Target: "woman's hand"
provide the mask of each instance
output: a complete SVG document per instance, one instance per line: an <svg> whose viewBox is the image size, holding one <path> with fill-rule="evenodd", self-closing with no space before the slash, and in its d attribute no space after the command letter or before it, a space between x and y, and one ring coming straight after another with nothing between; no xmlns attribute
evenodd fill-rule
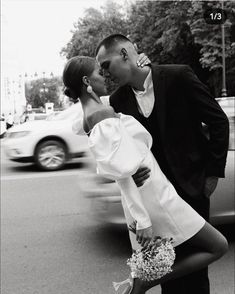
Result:
<svg viewBox="0 0 235 294"><path fill-rule="evenodd" d="M139 244L143 247L146 247L152 239L153 235L153 233L152 226L149 227L145 229L136 230L136 239Z"/></svg>
<svg viewBox="0 0 235 294"><path fill-rule="evenodd" d="M151 63L151 62L147 55L144 54L146 53L140 53L137 61L137 66L139 67L143 67L147 65L150 65Z"/></svg>

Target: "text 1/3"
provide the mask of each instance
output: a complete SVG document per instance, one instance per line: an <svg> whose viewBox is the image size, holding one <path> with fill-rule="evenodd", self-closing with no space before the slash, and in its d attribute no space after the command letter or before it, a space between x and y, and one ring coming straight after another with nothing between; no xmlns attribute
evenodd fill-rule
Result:
<svg viewBox="0 0 235 294"><path fill-rule="evenodd" d="M210 16L211 20L222 20L222 14L220 13L210 13Z"/></svg>
<svg viewBox="0 0 235 294"><path fill-rule="evenodd" d="M204 13L204 18L207 24L212 24L217 25L222 24L226 21L227 17L226 11L222 9L216 8L210 8L212 9L207 9Z"/></svg>

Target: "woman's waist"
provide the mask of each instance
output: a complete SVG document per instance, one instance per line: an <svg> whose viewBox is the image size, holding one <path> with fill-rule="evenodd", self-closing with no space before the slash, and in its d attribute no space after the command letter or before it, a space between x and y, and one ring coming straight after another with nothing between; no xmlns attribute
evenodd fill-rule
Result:
<svg viewBox="0 0 235 294"><path fill-rule="evenodd" d="M150 169L149 177L146 181L144 185L149 183L152 182L154 186L163 187L165 187L169 185L170 183L165 174L164 174L156 160L151 151L149 151L146 155L141 163L140 167L146 167Z"/></svg>

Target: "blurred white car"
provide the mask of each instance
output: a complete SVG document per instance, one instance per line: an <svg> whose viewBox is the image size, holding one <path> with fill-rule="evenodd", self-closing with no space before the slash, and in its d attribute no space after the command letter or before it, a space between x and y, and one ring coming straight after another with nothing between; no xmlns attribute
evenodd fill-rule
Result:
<svg viewBox="0 0 235 294"><path fill-rule="evenodd" d="M234 133L234 97L230 99L222 99L218 101L229 118L230 124L230 141L226 169L226 177L223 179L219 179L218 186L211 197L210 218L212 224L216 225L218 224L235 223L235 197L234 180L235 176L234 165L234 154L235 148ZM115 182L96 175L94 170L94 175L80 186L83 191L85 196L90 200L92 214L95 219L103 223L107 223L119 225L124 225L125 221L121 203L120 190Z"/></svg>
<svg viewBox="0 0 235 294"><path fill-rule="evenodd" d="M8 158L11 160L19 162L34 162L41 170L51 171L60 169L64 166L66 162L72 158L82 156L87 151L88 147L87 136L83 135L78 135L74 133L72 128L74 121L79 121L79 117L82 117L82 109L80 103L76 103L65 110L55 115L51 115L45 120L40 120L28 121L22 124L14 126L7 131L2 145Z"/></svg>

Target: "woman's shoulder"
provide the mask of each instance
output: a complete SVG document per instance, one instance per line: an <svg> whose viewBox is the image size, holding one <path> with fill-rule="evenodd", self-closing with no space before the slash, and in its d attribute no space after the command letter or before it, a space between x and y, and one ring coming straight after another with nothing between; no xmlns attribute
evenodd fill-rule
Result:
<svg viewBox="0 0 235 294"><path fill-rule="evenodd" d="M108 118L117 118L119 117L117 113L115 113L114 109L110 106L102 106L98 109L96 109L90 112L86 115L86 119L85 121L88 128L90 130L98 123Z"/></svg>
<svg viewBox="0 0 235 294"><path fill-rule="evenodd" d="M94 109L87 114L87 119L90 120L98 121L102 120L106 118L116 117L116 114L114 110L111 106L103 106L103 105L97 109Z"/></svg>

